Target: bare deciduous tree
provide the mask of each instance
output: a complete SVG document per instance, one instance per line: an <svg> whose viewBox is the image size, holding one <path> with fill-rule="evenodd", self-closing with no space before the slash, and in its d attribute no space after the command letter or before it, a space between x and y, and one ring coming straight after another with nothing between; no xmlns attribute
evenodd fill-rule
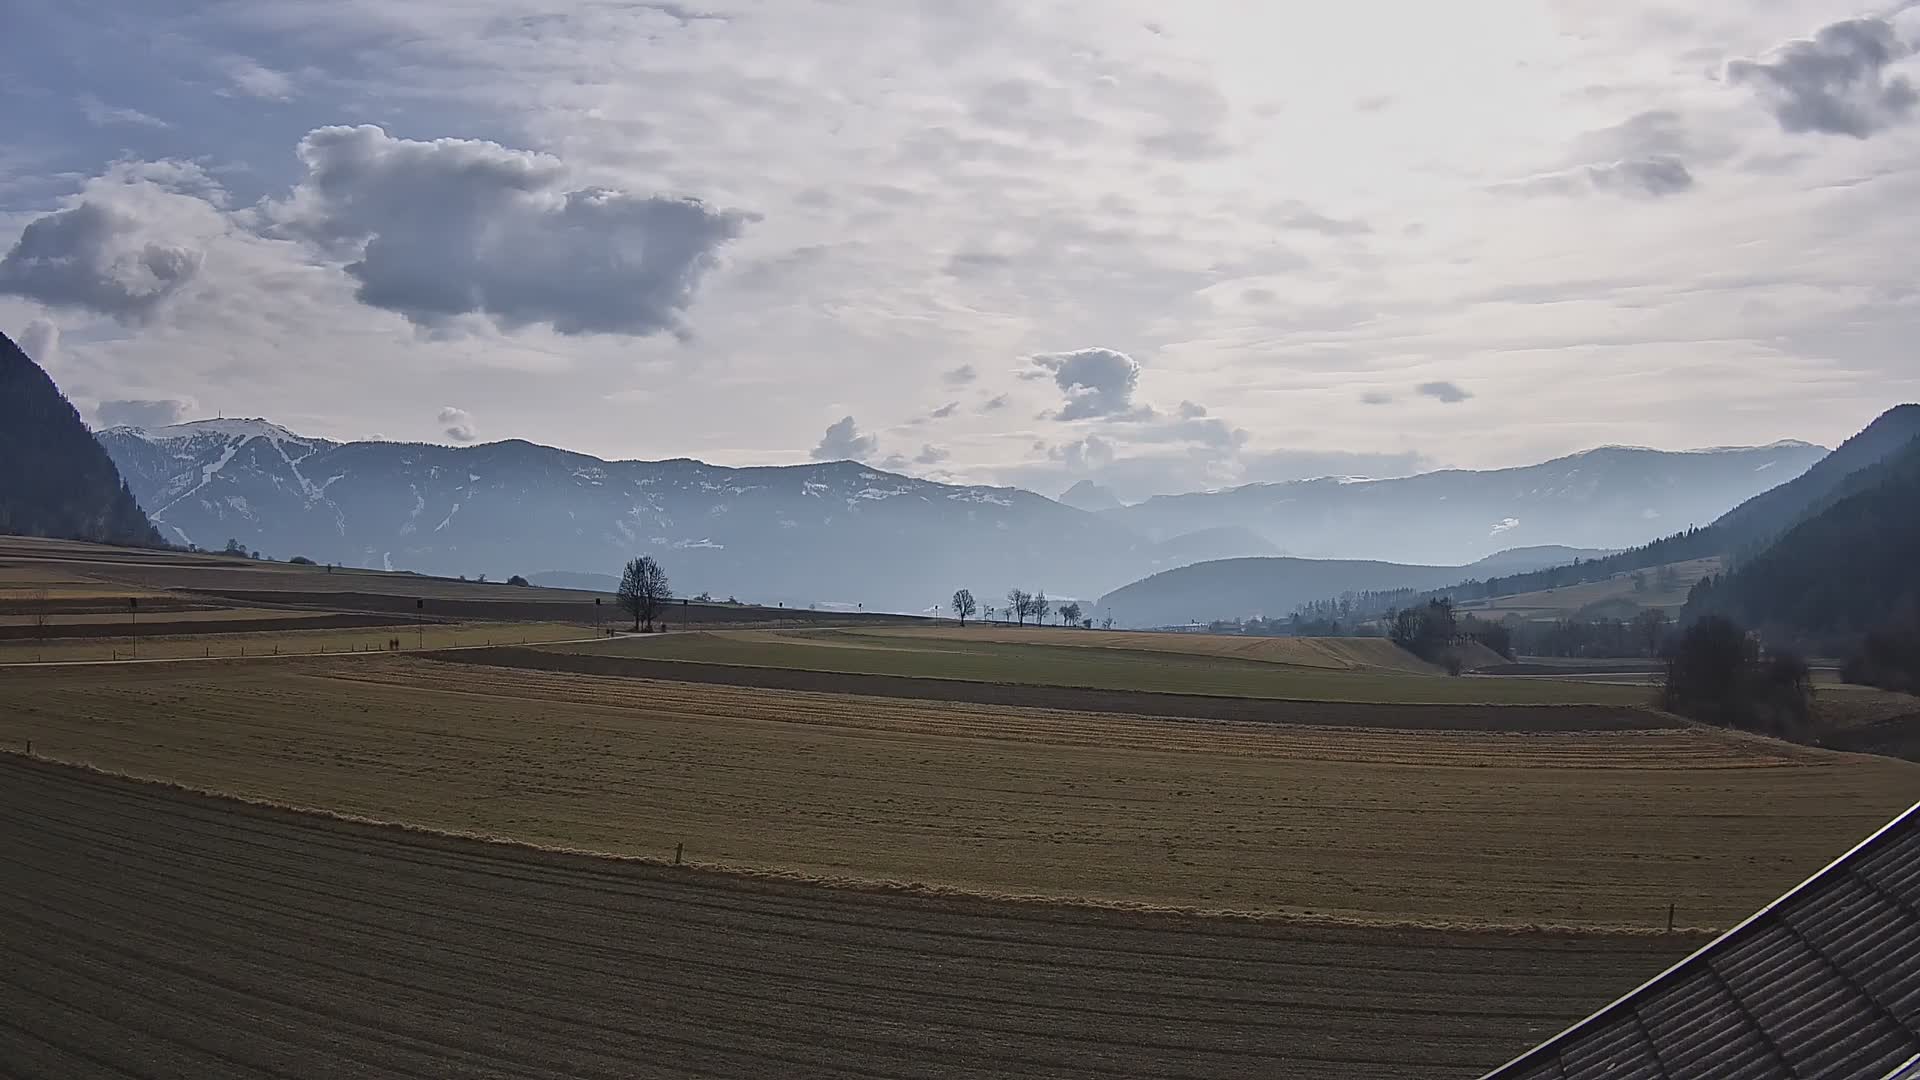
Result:
<svg viewBox="0 0 1920 1080"><path fill-rule="evenodd" d="M1081 622L1082 614L1082 606L1076 601L1062 605L1058 612L1063 625L1077 625Z"/></svg>
<svg viewBox="0 0 1920 1080"><path fill-rule="evenodd" d="M1008 612L1017 619L1019 625L1024 625L1025 619L1032 611L1032 596L1023 590L1017 588L1009 590L1007 597L1009 603Z"/></svg>
<svg viewBox="0 0 1920 1080"><path fill-rule="evenodd" d="M659 563L651 556L642 556L631 560L626 564L618 590L618 602L621 608L633 616L636 631L641 630L643 621L647 631L651 632L653 622L660 609L673 595L667 575Z"/></svg>
<svg viewBox="0 0 1920 1080"><path fill-rule="evenodd" d="M973 616L978 609L977 602L969 589L961 588L954 593L952 599L953 609L960 623L964 627L967 619Z"/></svg>
<svg viewBox="0 0 1920 1080"><path fill-rule="evenodd" d="M1031 613L1036 625L1043 625L1053 607L1042 590L1032 597L1031 604Z"/></svg>

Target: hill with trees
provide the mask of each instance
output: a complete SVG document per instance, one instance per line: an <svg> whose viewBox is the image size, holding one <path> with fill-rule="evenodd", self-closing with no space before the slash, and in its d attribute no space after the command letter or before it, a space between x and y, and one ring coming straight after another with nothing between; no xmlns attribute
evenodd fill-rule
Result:
<svg viewBox="0 0 1920 1080"><path fill-rule="evenodd" d="M5 335L0 335L0 533L73 539L137 546L162 546L161 538L120 476L117 467L46 372Z"/></svg>
<svg viewBox="0 0 1920 1080"><path fill-rule="evenodd" d="M1705 527L1691 528L1618 553L1523 572L1463 580L1422 593L1382 596L1378 604L1353 609L1354 618L1389 615L1403 606L1440 596L1463 602L1562 588L1722 555L1737 563L1760 555L1787 529L1876 481L1872 469L1920 436L1920 405L1902 404L1887 411L1801 475L1739 504Z"/></svg>
<svg viewBox="0 0 1920 1080"><path fill-rule="evenodd" d="M1920 627L1920 438L1915 438L1886 460L1845 477L1835 500L1788 530L1777 541L1720 578L1701 582L1690 599L1683 619L1719 613L1760 631L1765 640L1798 644L1823 653L1855 652L1868 632L1910 632Z"/></svg>

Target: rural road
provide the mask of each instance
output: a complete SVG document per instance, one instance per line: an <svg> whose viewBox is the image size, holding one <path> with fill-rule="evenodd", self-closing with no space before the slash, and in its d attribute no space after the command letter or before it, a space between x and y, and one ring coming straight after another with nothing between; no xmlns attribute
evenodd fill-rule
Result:
<svg viewBox="0 0 1920 1080"><path fill-rule="evenodd" d="M1646 938L1326 928L845 891L467 841L229 802L3 753L0 757L0 1075L67 1078L632 1077L1440 1077L1476 1075L1661 968L1689 943Z"/></svg>

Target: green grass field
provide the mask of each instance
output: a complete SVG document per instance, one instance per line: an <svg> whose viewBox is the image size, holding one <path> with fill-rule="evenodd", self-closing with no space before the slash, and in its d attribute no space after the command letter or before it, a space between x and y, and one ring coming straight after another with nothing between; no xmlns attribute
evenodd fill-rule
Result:
<svg viewBox="0 0 1920 1080"><path fill-rule="evenodd" d="M1368 670L1330 670L1221 656L1131 647L1113 649L1043 643L1048 631L1035 631L1033 644L919 633L911 635L833 630L788 632L681 633L552 647L557 651L735 665L1001 683L1260 698L1419 704L1570 704L1643 705L1650 699L1648 688L1547 679L1454 678Z"/></svg>

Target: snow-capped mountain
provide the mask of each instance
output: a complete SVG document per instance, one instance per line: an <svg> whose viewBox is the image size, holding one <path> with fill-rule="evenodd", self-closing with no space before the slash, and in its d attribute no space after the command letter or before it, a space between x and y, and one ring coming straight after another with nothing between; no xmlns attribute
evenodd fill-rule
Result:
<svg viewBox="0 0 1920 1080"><path fill-rule="evenodd" d="M1796 440L1761 447L1671 451L1615 446L1603 447L1531 466L1484 471L1448 470L1395 479L1365 480L1345 477L1249 485L1222 491L1163 496L1100 514L1105 518L1156 541L1196 530L1235 527L1258 534L1288 555L1435 564L1467 564L1499 549L1545 545L1621 549L1714 520L1743 500L1795 478L1827 454L1826 448Z"/></svg>
<svg viewBox="0 0 1920 1080"><path fill-rule="evenodd" d="M1092 514L1020 489L940 484L848 462L729 469L692 460L610 461L517 440L465 447L379 442L338 443L298 435L266 421L222 419L154 429L114 428L97 433L143 507L168 541L218 549L230 539L273 556L496 578L553 571L613 575L632 554L654 554L664 561L678 590L793 604L853 602L895 610L926 610L964 585L989 604L1014 585L1085 599L1161 570L1213 559L1291 553L1425 563L1466 563L1503 549L1533 544L1623 548L1713 518L1745 497L1797 475L1825 451L1805 444L1691 453L1603 449L1523 469L1443 472L1386 481L1320 480L1169 497Z"/></svg>
<svg viewBox="0 0 1920 1080"><path fill-rule="evenodd" d="M691 460L609 461L516 440L468 447L362 442L342 444L299 436L263 420L213 420L156 429L112 428L98 434L163 534L173 542L217 549L233 538L248 550L366 566L496 578L554 570L611 575L634 554L654 554L664 562L678 590L798 604L844 602L901 610L924 610L964 585L988 602L1013 585L1089 597L1114 584L1169 565L1155 544L1093 516L1020 489L939 484L844 462L785 467L726 468ZM1234 546L1202 545L1210 558L1247 553Z"/></svg>

